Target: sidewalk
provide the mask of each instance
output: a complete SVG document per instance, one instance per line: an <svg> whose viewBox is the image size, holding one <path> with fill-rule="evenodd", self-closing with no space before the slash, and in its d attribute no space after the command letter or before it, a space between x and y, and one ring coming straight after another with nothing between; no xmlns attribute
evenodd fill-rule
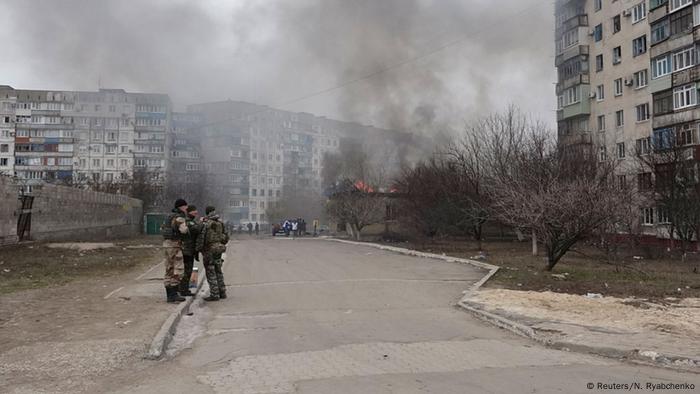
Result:
<svg viewBox="0 0 700 394"><path fill-rule="evenodd" d="M522 327L518 331L527 336L557 348L587 352L613 357L649 362L663 366L700 372L700 348L697 344L697 339L700 335L700 299L667 299L664 303L633 299L623 299L611 297L591 298L585 296L547 292L537 292L495 289L482 289L462 301L467 306L473 308L477 315L482 311L511 321ZM489 319L485 313L482 318Z"/></svg>
<svg viewBox="0 0 700 394"><path fill-rule="evenodd" d="M125 274L82 279L63 286L23 291L0 296L0 387L9 392L37 392L88 391L97 378L125 368L143 368L145 352L163 323L178 306L166 303L162 281L163 265L150 260ZM197 263L200 275L203 275L201 264ZM80 376L94 379L75 379Z"/></svg>

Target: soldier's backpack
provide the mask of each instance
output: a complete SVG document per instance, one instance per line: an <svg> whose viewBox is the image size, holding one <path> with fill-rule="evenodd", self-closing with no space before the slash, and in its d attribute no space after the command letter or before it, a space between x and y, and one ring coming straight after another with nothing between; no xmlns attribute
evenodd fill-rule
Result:
<svg viewBox="0 0 700 394"><path fill-rule="evenodd" d="M226 232L225 227L222 223L216 220L208 222L207 229L206 240L206 244L209 245L209 250L213 253L218 254L223 253L227 250L225 244L228 243L229 238Z"/></svg>

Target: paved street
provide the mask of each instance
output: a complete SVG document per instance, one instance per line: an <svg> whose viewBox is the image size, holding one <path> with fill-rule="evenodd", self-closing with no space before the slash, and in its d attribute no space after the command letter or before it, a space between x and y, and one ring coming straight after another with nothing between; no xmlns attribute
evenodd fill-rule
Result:
<svg viewBox="0 0 700 394"><path fill-rule="evenodd" d="M229 285L229 299L205 305L183 321L175 345L198 335L193 345L172 357L128 377L119 376L102 386L103 391L131 393L426 393L492 393L551 392L578 393L602 391L587 389L587 383L692 383L700 387L700 376L620 363L606 359L548 349L478 321L454 306L464 290L484 274L478 269L468 266L400 255L369 248L318 240L265 239L240 241L230 246L224 271Z"/></svg>

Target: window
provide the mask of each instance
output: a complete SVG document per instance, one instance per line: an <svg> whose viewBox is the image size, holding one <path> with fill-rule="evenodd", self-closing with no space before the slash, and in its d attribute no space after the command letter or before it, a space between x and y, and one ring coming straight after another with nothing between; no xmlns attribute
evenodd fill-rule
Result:
<svg viewBox="0 0 700 394"><path fill-rule="evenodd" d="M557 41L556 45L558 54L562 53L564 50L575 45L579 43L578 34L578 29L574 28L566 32L562 35L561 39ZM284 122L286 128L286 122Z"/></svg>
<svg viewBox="0 0 700 394"><path fill-rule="evenodd" d="M637 139L636 142L636 153L639 155L645 155L651 153L651 140L650 136L645 138Z"/></svg>
<svg viewBox="0 0 700 394"><path fill-rule="evenodd" d="M620 143L617 143L617 158L620 159L624 159L626 155L625 144L624 142Z"/></svg>
<svg viewBox="0 0 700 394"><path fill-rule="evenodd" d="M673 72L678 71L694 66L695 51L694 47L690 47L674 54L672 58L673 60Z"/></svg>
<svg viewBox="0 0 700 394"><path fill-rule="evenodd" d="M680 11L670 14L669 20L670 28L670 35L672 36L681 33L686 32L692 29L693 23L693 9L689 7Z"/></svg>
<svg viewBox="0 0 700 394"><path fill-rule="evenodd" d="M621 31L621 18L619 14L613 17L613 34L614 34Z"/></svg>
<svg viewBox="0 0 700 394"><path fill-rule="evenodd" d="M642 224L645 225L653 225L655 221L654 222L655 217L654 212L654 208L643 208L642 211Z"/></svg>
<svg viewBox="0 0 700 394"><path fill-rule="evenodd" d="M633 40L633 57L639 56L640 55L646 53L647 49L646 40L646 35L637 38Z"/></svg>
<svg viewBox="0 0 700 394"><path fill-rule="evenodd" d="M600 162L607 160L607 150L605 146L600 146L598 150L599 150L598 157L599 161L602 161Z"/></svg>
<svg viewBox="0 0 700 394"><path fill-rule="evenodd" d="M0 166L8 166L8 158L0 158Z"/></svg>
<svg viewBox="0 0 700 394"><path fill-rule="evenodd" d="M622 110L617 110L615 114L615 123L616 127L620 127L624 126L624 111Z"/></svg>
<svg viewBox="0 0 700 394"><path fill-rule="evenodd" d="M605 129L605 115L599 115L597 118L597 130L600 131L604 131Z"/></svg>
<svg viewBox="0 0 700 394"><path fill-rule="evenodd" d="M596 56L596 72L599 72L603 70L603 55L601 54Z"/></svg>
<svg viewBox="0 0 700 394"><path fill-rule="evenodd" d="M661 129L653 130L653 148L656 150L663 150L668 149L672 147L673 130L670 128L665 128Z"/></svg>
<svg viewBox="0 0 700 394"><path fill-rule="evenodd" d="M673 100L674 110L690 107L696 105L697 93L696 87L693 84L673 89Z"/></svg>
<svg viewBox="0 0 700 394"><path fill-rule="evenodd" d="M655 94L653 96L654 115L660 115L669 113L673 111L673 90L668 90L663 92Z"/></svg>
<svg viewBox="0 0 700 394"><path fill-rule="evenodd" d="M621 62L622 54L621 46L619 46L614 48L613 49L613 65L618 64Z"/></svg>
<svg viewBox="0 0 700 394"><path fill-rule="evenodd" d="M598 85L596 89L596 97L597 101L603 101L605 97L604 89L604 85Z"/></svg>
<svg viewBox="0 0 700 394"><path fill-rule="evenodd" d="M638 22L646 18L647 13L646 4L646 0L645 0L632 8L632 18L633 24Z"/></svg>
<svg viewBox="0 0 700 394"><path fill-rule="evenodd" d="M693 144L694 141L695 129L691 124L687 124L678 128L676 135L676 143L678 146L689 145Z"/></svg>
<svg viewBox="0 0 700 394"><path fill-rule="evenodd" d="M648 73L646 69L634 73L634 78L635 86L636 90L647 86L648 82Z"/></svg>
<svg viewBox="0 0 700 394"><path fill-rule="evenodd" d="M617 96L621 96L623 93L623 82L622 78L619 78L614 81L614 95Z"/></svg>
<svg viewBox="0 0 700 394"><path fill-rule="evenodd" d="M601 10L602 8L602 0L595 0L594 3L594 9L596 12Z"/></svg>
<svg viewBox="0 0 700 394"><path fill-rule="evenodd" d="M0 144L0 152L4 153L9 152L9 144Z"/></svg>
<svg viewBox="0 0 700 394"><path fill-rule="evenodd" d="M636 108L637 122L640 122L645 121L649 119L649 104L647 103L643 103L645 104L637 105Z"/></svg>
<svg viewBox="0 0 700 394"><path fill-rule="evenodd" d="M593 33L595 43L596 42L598 42L602 40L603 36L603 28L602 24L597 24L599 25L595 26Z"/></svg>
<svg viewBox="0 0 700 394"><path fill-rule="evenodd" d="M559 102L560 108L573 104L580 102L580 84L570 88L564 91L562 95L559 98Z"/></svg>
<svg viewBox="0 0 700 394"><path fill-rule="evenodd" d="M670 224L669 213L668 215L668 210L660 206L657 209L658 224Z"/></svg>
<svg viewBox="0 0 700 394"><path fill-rule="evenodd" d="M251 189L251 196L255 197L256 195L257 197L257 189Z"/></svg>
<svg viewBox="0 0 700 394"><path fill-rule="evenodd" d="M651 44L653 45L664 40L669 37L670 33L670 24L668 18L664 18L664 19L651 25Z"/></svg>
<svg viewBox="0 0 700 394"><path fill-rule="evenodd" d="M692 0L670 0L670 11L668 12L672 12L688 5L692 3Z"/></svg>
<svg viewBox="0 0 700 394"><path fill-rule="evenodd" d="M666 55L652 59L652 78L655 79L671 73L671 59L670 55Z"/></svg>

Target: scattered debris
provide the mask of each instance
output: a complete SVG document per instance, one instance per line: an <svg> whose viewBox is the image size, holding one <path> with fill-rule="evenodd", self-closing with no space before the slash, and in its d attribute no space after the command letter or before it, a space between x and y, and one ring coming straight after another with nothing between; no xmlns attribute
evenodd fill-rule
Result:
<svg viewBox="0 0 700 394"><path fill-rule="evenodd" d="M567 280L567 276L563 274L551 274L551 277L555 279L562 280Z"/></svg>
<svg viewBox="0 0 700 394"><path fill-rule="evenodd" d="M643 257L641 256L633 256L633 259L636 260L643 260Z"/></svg>
<svg viewBox="0 0 700 394"><path fill-rule="evenodd" d="M591 299L598 299L603 298L603 295L599 293L587 293L584 297Z"/></svg>

